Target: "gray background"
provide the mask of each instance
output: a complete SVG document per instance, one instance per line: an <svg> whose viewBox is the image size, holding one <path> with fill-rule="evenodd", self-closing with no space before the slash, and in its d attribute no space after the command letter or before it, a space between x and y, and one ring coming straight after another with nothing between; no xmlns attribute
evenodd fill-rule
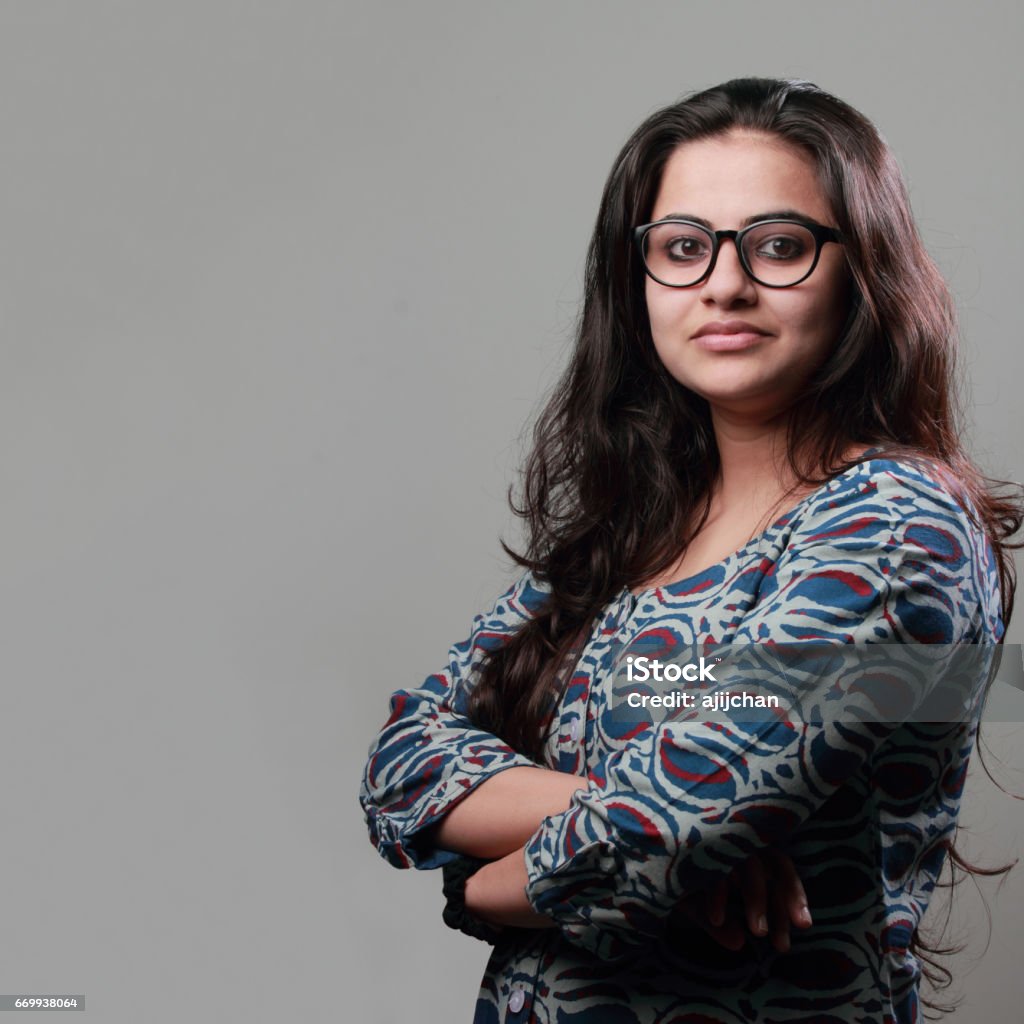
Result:
<svg viewBox="0 0 1024 1024"><path fill-rule="evenodd" d="M516 537L503 497L521 456L521 436L564 358L578 299L582 259L604 178L622 141L647 113L691 90L746 73L809 77L872 116L899 155L927 243L952 282L962 317L973 449L989 472L1024 479L1021 408L1021 9L1013 4L638 3L475 3L5 2L0 5L0 249L2 546L0 674L4 916L0 992L85 992L92 1020L468 1021L486 949L440 926L438 876L394 873L368 846L355 798L365 751L393 689L419 684L509 575L496 537ZM1017 1020L1024 987L1015 955L1024 913L1024 866L1001 890L982 884L993 916L989 950L981 902L964 885L955 933L971 942L956 966L965 1022ZM965 813L973 853L990 863L1010 858L1024 837L1024 810L975 771ZM1014 766L995 770L1008 789L1024 793L1020 725L990 730ZM1008 639L1024 639L1024 610Z"/></svg>

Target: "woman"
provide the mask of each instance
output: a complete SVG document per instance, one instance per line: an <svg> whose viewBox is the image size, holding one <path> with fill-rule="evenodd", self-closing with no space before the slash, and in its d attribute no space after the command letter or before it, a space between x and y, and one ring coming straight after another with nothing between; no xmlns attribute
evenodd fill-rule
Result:
<svg viewBox="0 0 1024 1024"><path fill-rule="evenodd" d="M886 145L863 115L809 83L741 78L651 115L624 146L607 182L590 251L575 355L536 429L520 511L530 526L529 548L514 559L527 570L420 689L396 693L391 715L371 749L361 796L374 844L394 865L447 867L450 919L495 943L477 1006L477 1021L919 1021L917 930L953 834L978 711L952 722L669 722L630 725L612 708L612 680L625 646L655 637L685 644L758 644L816 640L838 645L1000 643L1013 604L1008 539L1021 526L1020 500L994 495L960 446L953 400L953 312L949 294L918 238L899 171ZM732 910L747 918L748 936L725 918L726 878L745 885Z"/></svg>

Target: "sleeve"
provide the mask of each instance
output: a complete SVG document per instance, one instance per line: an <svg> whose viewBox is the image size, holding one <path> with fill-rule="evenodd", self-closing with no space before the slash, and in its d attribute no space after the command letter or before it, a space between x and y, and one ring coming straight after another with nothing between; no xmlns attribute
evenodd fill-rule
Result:
<svg viewBox="0 0 1024 1024"><path fill-rule="evenodd" d="M870 759L899 723L850 719L796 723L767 715L765 721L714 723L667 722L649 728L597 766L566 812L545 820L526 846L527 895L535 909L553 918L567 939L601 958L613 960L634 952L660 934L679 900L737 866L758 848L780 844ZM924 477L889 472L827 489L794 526L788 546L762 582L756 605L740 619L733 644L812 639L838 643L974 643L985 635L987 616L997 600L992 574L979 574L971 554L978 551L978 533L951 496Z"/></svg>
<svg viewBox="0 0 1024 1024"><path fill-rule="evenodd" d="M468 697L485 652L506 641L524 621L537 614L546 600L546 592L526 573L486 613L476 616L470 636L450 649L447 668L428 677L421 688L395 692L390 699L390 715L370 747L359 794L371 841L383 857L396 867L437 868L459 855L435 849L423 834L482 781L512 766L536 766L534 762L492 734L474 727L467 717Z"/></svg>

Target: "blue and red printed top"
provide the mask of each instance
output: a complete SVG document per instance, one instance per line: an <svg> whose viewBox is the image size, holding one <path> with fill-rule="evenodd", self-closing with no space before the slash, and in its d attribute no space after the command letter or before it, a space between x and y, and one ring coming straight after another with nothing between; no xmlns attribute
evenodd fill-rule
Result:
<svg viewBox="0 0 1024 1024"><path fill-rule="evenodd" d="M625 643L666 630L684 643L746 643L816 639L842 644L899 643L995 644L1002 637L996 564L985 535L934 472L915 462L875 456L834 477L739 551L697 575L636 594L624 589L599 615L563 694L546 741L544 765L588 778L565 813L545 819L525 848L529 899L558 929L508 929L493 950L478 999L475 1021L730 1024L919 1023L920 966L907 947L929 903L953 831L977 722L857 724L769 722L718 725L669 721L637 731L611 712L612 661ZM448 665L418 688L393 694L390 717L371 746L360 796L373 844L396 867L435 868L458 855L431 847L425 832L479 783L506 768L534 763L466 719L467 701L483 655L544 606L546 589L527 573L474 623L469 639L452 647ZM685 894L704 888L763 846L783 847L794 861L807 892L815 924L792 934L792 949L783 955L756 938L736 953L720 948L676 909Z"/></svg>

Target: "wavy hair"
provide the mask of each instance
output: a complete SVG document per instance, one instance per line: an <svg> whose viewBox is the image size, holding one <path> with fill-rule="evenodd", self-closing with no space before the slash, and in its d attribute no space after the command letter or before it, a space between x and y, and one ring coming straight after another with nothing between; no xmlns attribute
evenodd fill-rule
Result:
<svg viewBox="0 0 1024 1024"><path fill-rule="evenodd" d="M742 78L702 91L652 114L625 143L607 179L587 257L583 301L571 359L537 422L518 501L509 492L513 510L527 523L528 543L522 554L503 544L508 555L551 587L545 610L489 655L471 697L471 719L538 761L564 672L597 613L618 593L668 569L706 520L719 460L708 404L673 379L654 350L644 295L644 269L630 237L633 226L649 221L666 162L680 144L737 131L767 133L809 154L843 239L851 283L848 315L836 344L787 412L787 456L795 480L819 485L857 462L843 457L853 444L867 444L890 455L922 459L950 485L967 512L983 526L996 554L1004 624L1011 618L1015 581L1010 542L1024 518L1020 492L982 475L962 446L955 357L957 330L952 296L916 230L905 184L894 156L871 122L849 105L806 81ZM811 436L817 443L813 453L797 442Z"/></svg>

